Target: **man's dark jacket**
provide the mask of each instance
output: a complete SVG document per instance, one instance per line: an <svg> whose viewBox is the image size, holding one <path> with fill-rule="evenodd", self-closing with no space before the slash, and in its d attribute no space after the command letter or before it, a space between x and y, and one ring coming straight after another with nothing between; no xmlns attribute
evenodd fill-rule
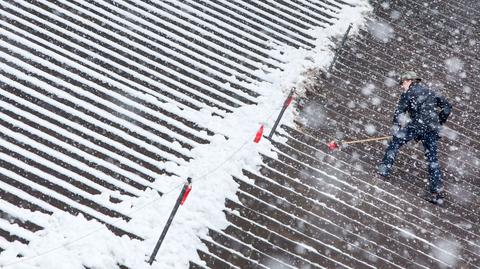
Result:
<svg viewBox="0 0 480 269"><path fill-rule="evenodd" d="M436 93L422 85L417 83L413 83L406 92L402 94L394 115L394 119L393 121L396 126L400 127L400 117L407 112L411 121L407 124L406 128L413 128L417 134L432 132L438 132L441 124L445 123L452 109L452 105L443 97L436 94Z"/></svg>

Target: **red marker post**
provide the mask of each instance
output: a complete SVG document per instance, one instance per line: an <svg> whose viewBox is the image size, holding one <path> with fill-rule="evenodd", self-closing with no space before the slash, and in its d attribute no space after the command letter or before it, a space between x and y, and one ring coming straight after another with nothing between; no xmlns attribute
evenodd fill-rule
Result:
<svg viewBox="0 0 480 269"><path fill-rule="evenodd" d="M192 188L192 182L191 178L188 178L186 184L184 185L182 190L169 217L160 237L154 249L153 253L152 253L148 262L151 266L153 262L164 239L169 228L178 209L180 205L183 205L186 199Z"/></svg>

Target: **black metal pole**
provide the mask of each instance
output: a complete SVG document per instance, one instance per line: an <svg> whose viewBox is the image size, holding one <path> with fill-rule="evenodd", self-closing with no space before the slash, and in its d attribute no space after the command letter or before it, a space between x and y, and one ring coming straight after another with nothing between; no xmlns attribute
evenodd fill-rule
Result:
<svg viewBox="0 0 480 269"><path fill-rule="evenodd" d="M341 45L340 46L336 51L333 59L332 62L329 67L327 71L328 74L330 74L331 70L333 67L338 57L339 52L343 49L344 46L348 35L352 27L352 24L350 24L347 30L342 39Z"/></svg>
<svg viewBox="0 0 480 269"><path fill-rule="evenodd" d="M151 266L153 262L164 239L169 228L177 211L179 207L183 197L188 188L191 183L191 178L187 178L188 183L184 185L182 190L169 217L160 237L154 249L148 262Z"/></svg>
<svg viewBox="0 0 480 269"><path fill-rule="evenodd" d="M270 133L268 137L268 139L271 139L284 113L290 103L295 91L295 87L293 87L290 92L278 116Z"/></svg>

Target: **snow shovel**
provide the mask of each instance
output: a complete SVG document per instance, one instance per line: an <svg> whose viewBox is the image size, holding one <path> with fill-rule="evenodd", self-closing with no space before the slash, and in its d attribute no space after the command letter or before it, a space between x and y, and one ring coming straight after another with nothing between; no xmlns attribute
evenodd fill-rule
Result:
<svg viewBox="0 0 480 269"><path fill-rule="evenodd" d="M330 151L335 151L333 150L341 148L341 145L353 144L360 143L375 141L379 141L384 140L391 138L391 136L385 136L381 137L378 137L366 139L359 140L347 141L341 142L341 144L338 143L334 140L327 144L328 147Z"/></svg>

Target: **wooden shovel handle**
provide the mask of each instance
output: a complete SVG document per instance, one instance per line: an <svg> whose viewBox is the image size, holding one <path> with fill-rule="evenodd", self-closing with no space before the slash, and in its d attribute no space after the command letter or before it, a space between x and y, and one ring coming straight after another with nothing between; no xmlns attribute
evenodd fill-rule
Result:
<svg viewBox="0 0 480 269"><path fill-rule="evenodd" d="M374 141L385 140L391 138L391 136L385 136L381 137L371 138L367 139L357 140L342 142L345 144L352 144L365 142Z"/></svg>

